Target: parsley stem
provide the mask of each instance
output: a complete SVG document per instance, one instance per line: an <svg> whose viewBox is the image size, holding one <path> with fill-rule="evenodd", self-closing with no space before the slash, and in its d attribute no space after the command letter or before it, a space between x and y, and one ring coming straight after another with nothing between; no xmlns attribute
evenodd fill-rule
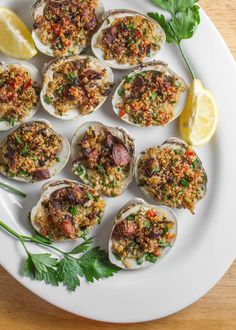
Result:
<svg viewBox="0 0 236 330"><path fill-rule="evenodd" d="M20 235L14 231L14 230L9 227L4 223L0 220L0 227L4 228L4 229L12 235L19 239L21 239L21 235Z"/></svg>
<svg viewBox="0 0 236 330"><path fill-rule="evenodd" d="M15 194L16 195L21 196L19 197L24 197L24 199L27 195L24 193L13 187L6 184L2 182L0 182L0 188L2 188L7 191Z"/></svg>
<svg viewBox="0 0 236 330"><path fill-rule="evenodd" d="M178 47L183 58L189 70L193 80L196 78L192 68L191 67L187 58L181 46L180 42L176 44L178 45Z"/></svg>

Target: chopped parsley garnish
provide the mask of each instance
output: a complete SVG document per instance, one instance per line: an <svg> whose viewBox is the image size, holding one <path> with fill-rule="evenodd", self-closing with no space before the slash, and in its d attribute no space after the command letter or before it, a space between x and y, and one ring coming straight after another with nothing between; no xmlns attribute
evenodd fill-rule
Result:
<svg viewBox="0 0 236 330"><path fill-rule="evenodd" d="M79 164L78 164L76 168L76 174L79 176L83 175L84 171L83 167Z"/></svg>
<svg viewBox="0 0 236 330"><path fill-rule="evenodd" d="M168 234L169 229L168 226L165 226L164 230L163 228L163 234L164 236L167 232Z"/></svg>
<svg viewBox="0 0 236 330"><path fill-rule="evenodd" d="M187 187L189 184L188 180L187 180L184 178L181 179L181 184L183 187Z"/></svg>
<svg viewBox="0 0 236 330"><path fill-rule="evenodd" d="M154 263L157 261L157 257L156 257L152 254L147 254L145 258L145 260L149 262Z"/></svg>
<svg viewBox="0 0 236 330"><path fill-rule="evenodd" d="M145 220L143 224L143 227L146 228L151 228L152 225L150 221L146 220Z"/></svg>
<svg viewBox="0 0 236 330"><path fill-rule="evenodd" d="M71 81L73 81L75 78L75 73L73 72L69 72L67 75L67 79Z"/></svg>
<svg viewBox="0 0 236 330"><path fill-rule="evenodd" d="M45 103L50 104L51 104L51 98L46 94L44 97L44 99Z"/></svg>
<svg viewBox="0 0 236 330"><path fill-rule="evenodd" d="M74 216L78 215L78 213L79 207L77 206L72 206L68 208L68 212L72 214L72 216Z"/></svg>
<svg viewBox="0 0 236 330"><path fill-rule="evenodd" d="M20 155L24 157L29 155L30 150L29 149L28 145L26 143L21 150L20 153Z"/></svg>
<svg viewBox="0 0 236 330"><path fill-rule="evenodd" d="M135 78L135 76L126 76L125 79L126 84L127 83L131 83Z"/></svg>
<svg viewBox="0 0 236 330"><path fill-rule="evenodd" d="M125 94L125 90L123 88L119 88L118 90L118 94L119 96L123 96Z"/></svg>
<svg viewBox="0 0 236 330"><path fill-rule="evenodd" d="M134 221L135 219L135 214L130 214L127 218L128 221Z"/></svg>
<svg viewBox="0 0 236 330"><path fill-rule="evenodd" d="M155 92L154 91L151 95L151 100L155 101L154 100L157 98L157 93Z"/></svg>
<svg viewBox="0 0 236 330"><path fill-rule="evenodd" d="M94 198L92 193L90 192L88 192L87 195L89 199L89 200L93 200Z"/></svg>
<svg viewBox="0 0 236 330"><path fill-rule="evenodd" d="M191 164L194 170L200 169L201 165L200 166L200 161L197 159L196 159L191 163L193 164Z"/></svg>
<svg viewBox="0 0 236 330"><path fill-rule="evenodd" d="M98 163L100 164L97 164L97 168L100 173L104 176L108 176L107 175L106 171L102 163Z"/></svg>
<svg viewBox="0 0 236 330"><path fill-rule="evenodd" d="M16 136L16 140L18 144L22 144L23 142L21 138L17 135Z"/></svg>
<svg viewBox="0 0 236 330"><path fill-rule="evenodd" d="M59 163L60 162L60 158L58 157L56 157L56 162Z"/></svg>

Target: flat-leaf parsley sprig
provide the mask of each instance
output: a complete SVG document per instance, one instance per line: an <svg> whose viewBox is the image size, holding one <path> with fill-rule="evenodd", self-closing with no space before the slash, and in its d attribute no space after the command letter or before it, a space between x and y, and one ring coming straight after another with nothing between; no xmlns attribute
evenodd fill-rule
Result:
<svg viewBox="0 0 236 330"><path fill-rule="evenodd" d="M93 282L102 278L107 278L112 276L121 269L110 263L107 253L99 247L92 248L91 245L93 238L88 239L68 252L63 251L53 245L51 241L44 237L38 234L31 236L20 235L3 222L0 220L0 228L13 236L21 242L26 253L27 257L23 265L22 272L23 276L29 277L33 280L43 281L48 284L53 286L57 286L61 283L70 291L75 291L80 285L80 278L83 277L89 282ZM38 254L34 254L29 251L25 243L31 243L29 242L41 245L53 250L59 254L62 258L57 258L48 253Z"/></svg>
<svg viewBox="0 0 236 330"><path fill-rule="evenodd" d="M172 43L176 43L187 66L194 81L195 75L193 70L190 65L181 45L181 41L185 39L190 39L195 32L200 22L199 6L196 4L199 0L152 0L153 3L159 7L169 12L172 16L170 20L166 19L163 14L162 16L158 13L148 13L148 15L159 23L165 32L167 42Z"/></svg>

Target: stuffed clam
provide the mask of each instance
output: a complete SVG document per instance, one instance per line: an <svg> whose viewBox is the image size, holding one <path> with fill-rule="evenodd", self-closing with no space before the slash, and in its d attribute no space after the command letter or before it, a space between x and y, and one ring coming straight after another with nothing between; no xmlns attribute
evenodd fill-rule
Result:
<svg viewBox="0 0 236 330"><path fill-rule="evenodd" d="M43 53L50 56L60 57L64 56L80 54L87 46L93 33L95 32L99 24L104 11L104 10L101 0L63 0L59 1L55 0L37 0L33 3L32 10L32 14L34 21L32 35L37 48Z"/></svg>
<svg viewBox="0 0 236 330"><path fill-rule="evenodd" d="M65 120L70 120L78 118L81 116L88 115L96 111L105 101L111 89L113 82L113 74L110 68L102 62L94 57L85 55L87 56L76 56L57 59L49 63L45 68L43 86L41 93L41 102L46 111L53 116Z"/></svg>
<svg viewBox="0 0 236 330"><path fill-rule="evenodd" d="M41 81L39 71L33 64L22 61L18 63L0 63L0 131L5 131L31 118L36 112L39 106L40 102L39 98L40 86Z"/></svg>
<svg viewBox="0 0 236 330"><path fill-rule="evenodd" d="M105 209L105 202L94 189L86 185L70 180L62 179L60 180L54 180L44 185L42 189L42 194L40 199L36 206L32 210L30 214L30 219L33 226L37 232L53 241L59 241L74 240L81 237L85 238L86 236L93 227L100 223Z"/></svg>
<svg viewBox="0 0 236 330"><path fill-rule="evenodd" d="M129 69L136 66L141 63L147 62L153 59L164 45L166 39L164 31L158 23L149 17L139 13L129 10L124 10L112 10L104 14L103 23L99 29L94 35L92 39L92 49L95 56L104 61L110 66L115 69Z"/></svg>
<svg viewBox="0 0 236 330"><path fill-rule="evenodd" d="M154 61L149 63L141 65L136 69L125 77L117 88L112 101L115 113L123 120L130 124L143 127L150 126L164 126L178 117L181 113L187 100L188 94L188 89L184 80L171 70L166 63L158 61Z"/></svg>
<svg viewBox="0 0 236 330"><path fill-rule="evenodd" d="M1 173L12 179L25 182L36 182L48 179L60 172L66 164L70 155L70 145L66 138L54 131L49 122L42 120L38 120L36 121L31 121L23 124L10 133L0 144L0 173Z"/></svg>
<svg viewBox="0 0 236 330"><path fill-rule="evenodd" d="M177 233L177 220L174 214L169 208L151 205L140 199L136 199L129 202L121 209L116 217L109 241L109 258L112 263L124 269L138 269L148 267L157 262L158 262L169 252L175 241Z"/></svg>
<svg viewBox="0 0 236 330"><path fill-rule="evenodd" d="M72 143L71 150L73 166L73 172L84 182L90 185L100 192L100 193L109 197L115 197L121 195L122 193L132 181L134 168L134 154L135 150L134 141L123 128L109 127L97 122L88 122L79 127L73 138Z"/></svg>
<svg viewBox="0 0 236 330"><path fill-rule="evenodd" d="M170 138L161 145L147 149L140 154L137 159L135 172L137 184L143 192L155 202L174 208L185 208L194 213L196 203L204 197L207 189L207 176L201 161L191 146L179 139L175 138Z"/></svg>

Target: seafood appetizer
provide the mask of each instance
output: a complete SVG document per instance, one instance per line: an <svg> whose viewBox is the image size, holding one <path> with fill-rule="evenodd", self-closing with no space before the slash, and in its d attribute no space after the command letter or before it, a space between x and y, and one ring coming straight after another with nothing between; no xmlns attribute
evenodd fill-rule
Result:
<svg viewBox="0 0 236 330"><path fill-rule="evenodd" d="M182 78L181 78L170 69L166 63L158 61L154 61L149 63L141 65L137 69L126 76L118 87L113 98L113 108L116 114L123 120L130 124L143 127L150 126L163 126L177 118L181 113L187 100L188 93L186 85Z"/></svg>
<svg viewBox="0 0 236 330"><path fill-rule="evenodd" d="M138 157L135 170L136 180L138 185L144 193L154 201L160 204L175 208L187 208L194 214L195 204L205 196L207 185L207 176L201 161L191 146L179 139L175 138L170 138L160 146L150 148L141 153Z"/></svg>
<svg viewBox="0 0 236 330"><path fill-rule="evenodd" d="M105 209L105 202L98 194L95 190L88 186L71 180L63 179L65 180L54 180L43 186L43 191L40 199L36 206L32 210L30 214L30 219L33 226L41 235L48 238L53 241L57 241L74 240L81 237L85 238L86 236L93 227L100 223Z"/></svg>
<svg viewBox="0 0 236 330"><path fill-rule="evenodd" d="M133 177L134 167L134 154L135 150L134 141L124 129L120 128L109 127L97 122L87 122L80 127L76 132L72 141L71 151L73 166L73 172L84 182L90 185L102 194L111 197L115 197L121 195L131 182Z"/></svg>
<svg viewBox="0 0 236 330"><path fill-rule="evenodd" d="M104 14L103 23L96 34L95 33L92 39L92 49L95 56L104 61L110 66L115 69L128 69L136 66L141 63L147 62L153 59L164 45L166 39L165 34L160 25L156 21L140 13L129 10L112 10Z"/></svg>
<svg viewBox="0 0 236 330"><path fill-rule="evenodd" d="M96 30L103 14L104 10L101 0L36 0L32 7L32 14L34 21L32 35L37 48L43 53L50 56L60 57L64 56L80 54L87 46L92 35Z"/></svg>
<svg viewBox="0 0 236 330"><path fill-rule="evenodd" d="M41 101L46 111L55 117L65 120L69 120L77 118L81 116L90 114L98 109L105 101L111 89L113 82L113 74L110 68L102 62L94 57L90 56L74 56L54 60L45 67L43 87L41 93Z"/></svg>
<svg viewBox="0 0 236 330"><path fill-rule="evenodd" d="M177 233L177 221L175 215L169 208L156 206L148 204L141 199L137 199L129 202L121 209L116 217L115 221L109 241L109 258L112 263L124 269L136 269L148 267L157 262L158 262L166 255L173 245L175 241Z"/></svg>
<svg viewBox="0 0 236 330"><path fill-rule="evenodd" d="M21 61L20 63L10 64L0 63L0 131L7 130L31 118L36 112L39 106L40 76L38 69L33 65L29 63Z"/></svg>
<svg viewBox="0 0 236 330"><path fill-rule="evenodd" d="M66 164L70 155L70 145L66 138L63 137L53 130L50 124L46 121L39 120L25 123L18 127L3 140L0 145L0 172L8 177L18 181L29 182L36 182L48 179L60 172Z"/></svg>

